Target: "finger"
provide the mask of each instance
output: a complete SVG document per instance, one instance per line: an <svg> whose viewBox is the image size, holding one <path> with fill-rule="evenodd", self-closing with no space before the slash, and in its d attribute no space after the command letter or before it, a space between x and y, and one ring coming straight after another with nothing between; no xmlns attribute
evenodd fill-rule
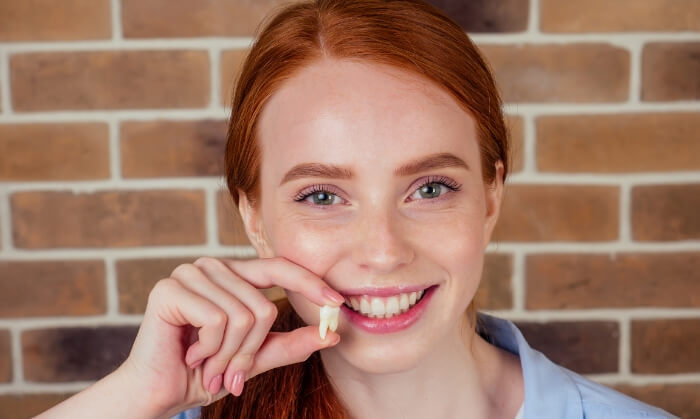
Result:
<svg viewBox="0 0 700 419"><path fill-rule="evenodd" d="M325 305L340 306L345 300L341 295L332 289L320 278L309 270L282 257L260 259L238 260L221 258L220 260L233 271L257 288L269 288L273 286L277 286L300 293L316 304L321 306Z"/></svg>
<svg viewBox="0 0 700 419"><path fill-rule="evenodd" d="M227 316L223 339L220 347L215 353L210 355L203 364L203 373L202 378L204 388L208 389L213 393L217 393L223 383L223 378L214 380L217 376L222 375L229 361L234 355L250 330L255 321L254 315L236 297L220 287L206 274L197 266L193 264L181 264L173 271L172 276L180 280L186 288L204 297L213 302L225 312ZM195 362L203 357L196 358L197 352L190 358L185 358ZM229 272L229 276L234 275Z"/></svg>

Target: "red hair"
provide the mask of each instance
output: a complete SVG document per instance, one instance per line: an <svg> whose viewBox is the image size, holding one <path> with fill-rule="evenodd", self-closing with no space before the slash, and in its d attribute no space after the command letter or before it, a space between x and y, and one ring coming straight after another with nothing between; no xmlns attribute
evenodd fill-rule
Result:
<svg viewBox="0 0 700 419"><path fill-rule="evenodd" d="M388 65L423 76L443 87L476 122L483 181L491 185L496 177L496 163L500 160L504 167L504 183L510 166L509 135L504 121L501 99L488 65L462 28L438 9L422 0L317 0L294 3L285 6L267 18L238 75L234 90L225 157L225 171L228 189L237 209L239 199L238 190L243 191L253 206L259 205L260 150L258 146L256 124L265 102L285 81L315 61L327 56L339 59L347 58ZM247 380L241 397L228 396L202 409L202 418L346 418L346 413L325 373L318 353L314 353L305 362L274 369ZM305 325L288 303L283 300L273 330L287 331ZM472 330L476 328L476 310L473 300L469 306Z"/></svg>

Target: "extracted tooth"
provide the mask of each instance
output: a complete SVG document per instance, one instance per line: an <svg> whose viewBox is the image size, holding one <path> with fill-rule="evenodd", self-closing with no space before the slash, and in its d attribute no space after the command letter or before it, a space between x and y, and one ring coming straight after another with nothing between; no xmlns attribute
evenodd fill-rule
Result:
<svg viewBox="0 0 700 419"><path fill-rule="evenodd" d="M324 305L324 306L320 308L320 318L319 331L321 339L324 341L329 327L333 332L337 329L340 307L333 307L328 305Z"/></svg>

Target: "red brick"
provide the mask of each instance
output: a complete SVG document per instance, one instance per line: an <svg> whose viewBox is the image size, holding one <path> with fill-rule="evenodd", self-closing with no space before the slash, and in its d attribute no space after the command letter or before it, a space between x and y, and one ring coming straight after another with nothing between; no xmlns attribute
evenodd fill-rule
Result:
<svg viewBox="0 0 700 419"><path fill-rule="evenodd" d="M700 238L700 218L697 213L700 208L700 184L679 184L675 185L649 185L632 187L631 220L633 240L646 241L658 241L691 240Z"/></svg>
<svg viewBox="0 0 700 419"><path fill-rule="evenodd" d="M138 328L134 326L105 326L101 327L82 327L30 330L22 332L23 367L25 380L29 382L60 382L98 380L115 370L127 357L136 335Z"/></svg>
<svg viewBox="0 0 700 419"><path fill-rule="evenodd" d="M607 44L576 44L479 45L495 72L496 80L505 102L620 102L626 100L629 94L629 78L630 56L627 50Z"/></svg>
<svg viewBox="0 0 700 419"><path fill-rule="evenodd" d="M77 40L106 39L111 37L111 17L109 0L63 0L59 2L36 0L23 0L19 1L0 1L0 41L66 41Z"/></svg>
<svg viewBox="0 0 700 419"><path fill-rule="evenodd" d="M0 410L7 418L20 419L30 419L56 405L75 394L73 393L60 393L56 394L44 393L38 394L8 394L0 395Z"/></svg>
<svg viewBox="0 0 700 419"><path fill-rule="evenodd" d="M75 180L98 179L110 178L109 158L109 136L107 124L103 123L42 123L40 124L0 124L0 181Z"/></svg>
<svg viewBox="0 0 700 419"><path fill-rule="evenodd" d="M220 0L200 0L195 2L187 0L122 0L121 10L123 33L126 38L158 38L212 36L252 36L257 26L266 14L273 8L285 2L280 0L234 1Z"/></svg>
<svg viewBox="0 0 700 419"><path fill-rule="evenodd" d="M16 111L76 110L145 108L191 108L207 106L210 96L209 57L206 51L190 50L126 50L122 51L91 51L45 52L14 54L10 57L10 78L12 82L12 103Z"/></svg>
<svg viewBox="0 0 700 419"><path fill-rule="evenodd" d="M90 315L106 313L105 267L103 261L78 260L72 261L36 261L0 261L0 271L4 273L0 278L0 317L31 317L35 316Z"/></svg>
<svg viewBox="0 0 700 419"><path fill-rule="evenodd" d="M11 338L10 334L8 330L0 330L0 382L10 382L12 379L12 367L11 344Z"/></svg>
<svg viewBox="0 0 700 419"><path fill-rule="evenodd" d="M489 310L508 309L513 308L513 299L512 295L511 282L513 266L513 259L512 254L487 253L485 258L481 284L480 284L474 299L478 310L485 309Z"/></svg>
<svg viewBox="0 0 700 419"><path fill-rule="evenodd" d="M219 243L226 245L250 245L241 216L230 195L225 188L217 192L217 208L219 231Z"/></svg>
<svg viewBox="0 0 700 419"><path fill-rule="evenodd" d="M120 128L121 144L122 176L132 178L168 177L185 176L222 176L227 129L226 120L163 121L142 122L133 121L122 123Z"/></svg>
<svg viewBox="0 0 700 419"><path fill-rule="evenodd" d="M506 123L511 135L510 142L512 159L511 164L510 173L514 173L522 171L524 163L524 123L523 118L519 116L507 115L506 118Z"/></svg>
<svg viewBox="0 0 700 419"><path fill-rule="evenodd" d="M700 271L695 267L700 266L700 253L694 252L672 253L646 253L588 254L538 254L528 255L526 261L526 296L528 309L566 309L651 307L700 307Z"/></svg>
<svg viewBox="0 0 700 419"><path fill-rule="evenodd" d="M695 112L683 112L681 113L645 113L633 114L550 116L540 117L536 119L537 145L537 170L549 172L577 172L610 173L700 170L700 161L697 157L700 153L700 114Z"/></svg>
<svg viewBox="0 0 700 419"><path fill-rule="evenodd" d="M526 241L536 242L549 241L609 241L618 238L619 210L619 188L614 186L562 185L534 185L514 184L507 187L505 191L500 216L492 237L492 242L507 241L521 242Z"/></svg>
<svg viewBox="0 0 700 419"><path fill-rule="evenodd" d="M618 323L610 321L557 321L548 323L528 322L516 322L524 337L533 348L542 352L555 363L582 374L605 373L618 372L619 332Z"/></svg>
<svg viewBox="0 0 700 419"><path fill-rule="evenodd" d="M12 214L13 234L15 246L23 248L86 247L115 247L200 244L206 243L204 199L204 193L200 190L168 190L120 191L105 191L90 193L76 193L61 191L43 191L17 192L10 196Z"/></svg>
<svg viewBox="0 0 700 419"><path fill-rule="evenodd" d="M665 384L643 385L622 384L614 386L616 389L634 398L655 406L657 406L681 418L696 418L700 417L700 399L697 394L700 394L700 384L694 383L686 384Z"/></svg>
<svg viewBox="0 0 700 419"><path fill-rule="evenodd" d="M221 90L220 96L221 96L222 105L231 107L234 83L240 72L244 61L249 52L249 49L237 49L235 50L230 50L222 51L220 58L220 68L221 78L220 82Z"/></svg>
<svg viewBox="0 0 700 419"><path fill-rule="evenodd" d="M633 320L631 324L630 346L632 350L631 359L631 369L633 373L648 374L667 374L700 372L700 357L698 353L698 342L700 342L700 318L679 318L677 319L642 320Z"/></svg>
<svg viewBox="0 0 700 419"><path fill-rule="evenodd" d="M440 9L463 28L466 32L518 32L527 30L529 6L529 0L501 0L497 2L486 0L469 1L455 0L430 0L428 1Z"/></svg>
<svg viewBox="0 0 700 419"><path fill-rule="evenodd" d="M700 61L698 57L700 53L700 42L677 42L673 43L650 43L645 45L642 54L642 85L641 98L646 101L663 101L696 100L700 99ZM693 16L697 25L700 26L700 11ZM696 8L700 10L700 2L695 2Z"/></svg>
<svg viewBox="0 0 700 419"><path fill-rule="evenodd" d="M618 0L614 1L604 0L570 1L552 0L540 0L540 27L545 32L607 32L630 31L673 31L696 30L700 29L700 4L695 0Z"/></svg>

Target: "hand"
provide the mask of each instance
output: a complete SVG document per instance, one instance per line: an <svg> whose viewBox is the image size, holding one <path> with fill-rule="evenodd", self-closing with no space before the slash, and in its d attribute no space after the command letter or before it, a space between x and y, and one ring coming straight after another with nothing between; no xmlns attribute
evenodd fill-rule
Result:
<svg viewBox="0 0 700 419"><path fill-rule="evenodd" d="M317 326L308 326L284 333L269 333L277 314L276 306L265 297L259 289L277 286L300 293L317 305L339 306L345 300L320 278L308 270L282 257L247 260L201 257L191 264L183 264L174 269L170 276L157 282L149 295L144 317L128 358L119 369L144 397L151 399L156 411L173 414L194 406L207 405L231 393L240 395L245 380L270 369L303 361L317 350L332 346L338 342L340 336L330 331L325 340L320 339Z"/></svg>

